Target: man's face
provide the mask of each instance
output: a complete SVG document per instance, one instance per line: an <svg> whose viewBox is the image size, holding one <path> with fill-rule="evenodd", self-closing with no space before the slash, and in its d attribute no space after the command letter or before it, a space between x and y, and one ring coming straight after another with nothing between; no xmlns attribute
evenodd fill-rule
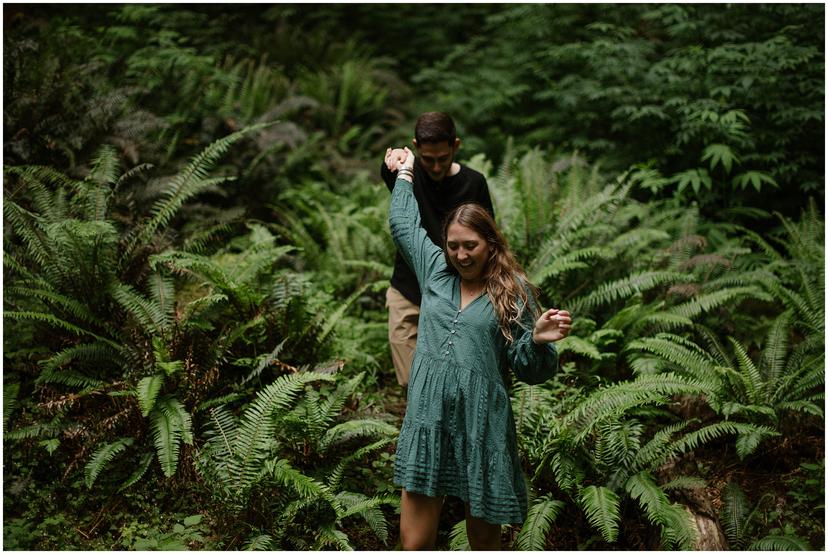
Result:
<svg viewBox="0 0 828 554"><path fill-rule="evenodd" d="M455 155L460 142L457 138L453 146L447 142L435 143L421 143L414 142L418 154L417 158L421 167L425 170L432 180L440 182L449 174Z"/></svg>

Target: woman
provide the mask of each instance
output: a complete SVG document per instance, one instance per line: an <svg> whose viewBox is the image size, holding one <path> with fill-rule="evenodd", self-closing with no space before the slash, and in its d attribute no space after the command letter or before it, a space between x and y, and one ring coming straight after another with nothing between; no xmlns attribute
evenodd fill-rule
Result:
<svg viewBox="0 0 828 554"><path fill-rule="evenodd" d="M567 311L552 309L539 313L533 290L489 214L477 204L462 204L450 214L444 226L443 250L432 243L420 226L419 210L411 187L414 156L407 148L404 162L394 161L389 148L385 161L397 165L398 176L392 195L389 222L397 247L416 274L422 293L419 335L409 383L407 411L398 441L394 482L403 487L400 526L402 546L405 550L433 549L444 495L457 496L465 501L467 529L470 545L475 550L500 549L500 524L524 522L527 510L527 494L517 452L515 426L505 382L505 370L510 367L520 379L533 385L549 379L557 368L557 351L551 343L567 336L572 322Z"/></svg>

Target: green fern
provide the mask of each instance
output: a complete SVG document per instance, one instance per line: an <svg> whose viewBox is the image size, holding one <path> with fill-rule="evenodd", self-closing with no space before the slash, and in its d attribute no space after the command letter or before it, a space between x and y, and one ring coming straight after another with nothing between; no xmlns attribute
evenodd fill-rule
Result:
<svg viewBox="0 0 828 554"><path fill-rule="evenodd" d="M472 550L469 541L467 531L466 520L464 519L453 525L449 535L449 549L453 551L468 551Z"/></svg>
<svg viewBox="0 0 828 554"><path fill-rule="evenodd" d="M383 543L387 543L388 537L388 523L379 507L383 505L390 505L395 507L399 507L399 498L394 495L384 495L372 497L368 497L362 494L349 492L341 492L335 496L343 510L338 516L340 520L355 515L359 515L363 518L374 533Z"/></svg>
<svg viewBox="0 0 828 554"><path fill-rule="evenodd" d="M9 287L4 290L6 295L12 297L16 296L26 298L36 298L48 304L54 305L67 312L72 316L84 322L102 327L105 325L104 321L91 312L88 306L68 296L41 289L34 289L27 287Z"/></svg>
<svg viewBox="0 0 828 554"><path fill-rule="evenodd" d="M112 298L118 302L128 314L132 316L139 325L143 332L150 336L156 335L164 336L168 329L168 320L163 307L137 293L130 285L119 283L114 285L111 291Z"/></svg>
<svg viewBox="0 0 828 554"><path fill-rule="evenodd" d="M177 174L166 188L164 194L165 198L158 200L151 209L151 216L149 220L139 226L133 233L133 237L122 254L122 259L128 259L138 246L145 244L154 236L159 229L167 225L185 202L194 196L214 185L227 180L226 178L212 179L206 177L209 170L217 161L232 145L248 134L256 132L270 125L270 122L251 126L215 141L196 156L184 170Z"/></svg>
<svg viewBox="0 0 828 554"><path fill-rule="evenodd" d="M164 382L164 374L156 374L144 378L140 380L136 387L136 393L143 417L147 417L155 405L157 397Z"/></svg>
<svg viewBox="0 0 828 554"><path fill-rule="evenodd" d="M618 526L621 518L620 505L620 499L617 494L605 487L591 485L582 489L579 496L579 502L589 522L595 529L599 530L604 541L614 543L618 535Z"/></svg>
<svg viewBox="0 0 828 554"><path fill-rule="evenodd" d="M267 534L258 534L247 541L241 550L250 551L269 551L273 550L273 538Z"/></svg>
<svg viewBox="0 0 828 554"><path fill-rule="evenodd" d="M10 419L15 410L17 403L20 384L18 383L4 383L3 386L3 421L2 421L4 437L8 428L7 426Z"/></svg>
<svg viewBox="0 0 828 554"><path fill-rule="evenodd" d="M27 320L45 323L50 326L73 334L79 336L90 336L116 350L120 351L122 346L106 338L99 336L93 332L82 328L48 313L23 311L8 311L3 314L3 318L8 318L16 320Z"/></svg>
<svg viewBox="0 0 828 554"><path fill-rule="evenodd" d="M626 484L626 489L632 498L639 501L651 522L657 524L662 527L662 536L667 547L676 545L683 549L691 549L696 539L694 523L683 509L670 503L662 488L658 486L648 472L641 472L629 478Z"/></svg>
<svg viewBox="0 0 828 554"><path fill-rule="evenodd" d="M257 394L257 398L245 411L240 421L234 450L236 454L229 465L235 489L241 491L253 483L262 466L263 459L269 448L269 441L272 440L276 425L272 415L274 411L286 411L306 384L315 381L334 381L333 377L317 373L308 372L283 376Z"/></svg>
<svg viewBox="0 0 828 554"><path fill-rule="evenodd" d="M327 550L326 546L334 546L341 550L348 551L352 551L353 548L346 534L338 529L335 529L331 526L327 525L319 528L319 529L316 535L317 541L314 549L321 550Z"/></svg>
<svg viewBox="0 0 828 554"><path fill-rule="evenodd" d="M602 305L609 304L620 299L627 298L639 293L667 284L687 282L692 279L685 274L665 271L649 271L636 273L615 281L601 284L598 288L584 297L575 298L570 301L571 311L576 312L591 310Z"/></svg>
<svg viewBox="0 0 828 554"><path fill-rule="evenodd" d="M695 298L683 304L678 305L670 309L670 313L686 318L693 319L703 313L709 312L726 304L739 300L750 298L771 302L772 298L755 287L736 287L715 291Z"/></svg>
<svg viewBox="0 0 828 554"><path fill-rule="evenodd" d="M101 380L90 377L78 371L66 370L58 370L44 369L35 380L35 383L39 385L52 384L59 384L74 388L87 390L92 389L101 388L107 385L106 381Z"/></svg>
<svg viewBox="0 0 828 554"><path fill-rule="evenodd" d="M84 470L85 478L85 483L87 488L91 488L98 476L114 457L121 453L134 443L134 438L129 437L125 438L121 438L111 443L107 443L100 446L92 455Z"/></svg>
<svg viewBox="0 0 828 554"><path fill-rule="evenodd" d="M751 551L814 551L808 541L800 537L787 535L783 536L773 535L769 535L752 543L747 549Z"/></svg>
<svg viewBox="0 0 828 554"><path fill-rule="evenodd" d="M549 495L544 495L535 499L528 513L526 520L516 538L516 545L519 550L545 550L547 537L552 525L565 506L565 503L554 499Z"/></svg>
<svg viewBox="0 0 828 554"><path fill-rule="evenodd" d="M181 441L190 446L193 442L191 417L175 397L168 396L157 400L153 409L149 416L158 458L162 471L167 478L171 477L176 471Z"/></svg>
<svg viewBox="0 0 828 554"><path fill-rule="evenodd" d="M152 453L145 453L142 457L133 473L119 486L118 491L122 491L138 482L145 474L151 464L153 457Z"/></svg>
<svg viewBox="0 0 828 554"><path fill-rule="evenodd" d="M36 382L48 382L46 376L57 369L74 361L93 364L97 366L109 366L118 367L122 361L122 348L114 349L109 343L101 341L94 341L89 343L84 343L68 347L39 362L42 369L41 375L37 378ZM95 381L92 377L86 378Z"/></svg>

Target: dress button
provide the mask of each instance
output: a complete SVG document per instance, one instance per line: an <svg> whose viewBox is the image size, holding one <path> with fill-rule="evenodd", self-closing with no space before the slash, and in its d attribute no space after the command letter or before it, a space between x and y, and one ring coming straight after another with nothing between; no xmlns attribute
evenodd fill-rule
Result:
<svg viewBox="0 0 828 554"><path fill-rule="evenodd" d="M456 323L455 324L459 321L456 319L452 321L454 322L452 323Z"/></svg>
<svg viewBox="0 0 828 554"><path fill-rule="evenodd" d="M448 343L449 346L452 346L453 344L450 340Z"/></svg>
<svg viewBox="0 0 828 554"><path fill-rule="evenodd" d="M452 329L450 332L451 334L455 334L456 332L456 330Z"/></svg>

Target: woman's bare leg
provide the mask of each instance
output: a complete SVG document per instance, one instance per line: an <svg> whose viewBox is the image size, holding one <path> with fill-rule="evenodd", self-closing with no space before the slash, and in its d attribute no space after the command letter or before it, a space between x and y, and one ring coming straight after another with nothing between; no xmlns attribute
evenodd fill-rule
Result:
<svg viewBox="0 0 828 554"><path fill-rule="evenodd" d="M471 515L469 504L466 504L466 526L468 539L472 550L501 550L501 526L497 524L493 524Z"/></svg>
<svg viewBox="0 0 828 554"><path fill-rule="evenodd" d="M433 550L435 546L440 514L444 497L431 497L416 493L408 492L403 488L401 502L400 532L401 543L403 550Z"/></svg>

